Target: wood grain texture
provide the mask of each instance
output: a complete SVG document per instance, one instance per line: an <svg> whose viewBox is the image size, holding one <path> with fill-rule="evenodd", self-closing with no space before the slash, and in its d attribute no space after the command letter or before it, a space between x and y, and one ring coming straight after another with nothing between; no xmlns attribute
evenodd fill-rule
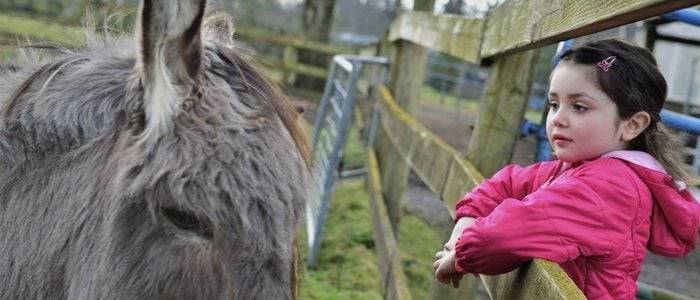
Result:
<svg viewBox="0 0 700 300"><path fill-rule="evenodd" d="M392 230L384 203L382 187L382 182L379 167L374 149L368 147L368 170L367 185L370 196L370 201L376 252L379 259L381 273L384 293L384 299L411 299L406 277L401 265L400 255L395 237Z"/></svg>
<svg viewBox="0 0 700 300"><path fill-rule="evenodd" d="M479 63L479 47L484 24L484 20L474 19L469 19L452 15L434 15L428 12L408 11L401 14L392 24L389 34L389 41L404 40L457 57L469 62L475 63Z"/></svg>
<svg viewBox="0 0 700 300"><path fill-rule="evenodd" d="M700 4L699 0L560 0L556 1L546 0L509 0L498 7L490 14L487 20L480 55L481 59L490 59L494 57L518 51L540 47L568 39L574 38L634 22L693 5Z"/></svg>
<svg viewBox="0 0 700 300"><path fill-rule="evenodd" d="M357 48L347 47L329 44L310 40L304 37L287 34L282 34L252 27L236 26L234 40L239 39L256 42L266 42L288 46L292 46L297 49L304 49L329 54L355 54L360 50Z"/></svg>
<svg viewBox="0 0 700 300"><path fill-rule="evenodd" d="M531 80L535 70L538 49L513 54L497 59L492 68L491 73L487 82L484 97L479 108L479 112L472 136L470 140L467 155L467 159L475 165L482 175L489 177L510 162L515 144L520 132L520 128L523 118L528 98L530 94Z"/></svg>
<svg viewBox="0 0 700 300"><path fill-rule="evenodd" d="M571 300L586 299L585 295L578 288L575 284L557 264L542 260L537 259L523 265L519 268L508 273L495 276L489 276L481 275L482 280L491 299L505 300L514 299L562 299Z"/></svg>

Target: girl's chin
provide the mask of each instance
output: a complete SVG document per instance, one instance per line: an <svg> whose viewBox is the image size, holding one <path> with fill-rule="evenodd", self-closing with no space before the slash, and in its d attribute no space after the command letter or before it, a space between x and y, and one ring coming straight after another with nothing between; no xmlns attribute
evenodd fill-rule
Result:
<svg viewBox="0 0 700 300"><path fill-rule="evenodd" d="M593 160L599 156L584 156L586 157L578 156L574 156L568 155L565 153L560 154L556 153L555 154L555 158L559 160L566 163L573 164L582 161L586 161Z"/></svg>
<svg viewBox="0 0 700 300"><path fill-rule="evenodd" d="M555 158L561 161L568 163L574 163L581 160L578 157L570 155L567 154L569 153L557 153L557 151L555 151L554 156L555 154Z"/></svg>

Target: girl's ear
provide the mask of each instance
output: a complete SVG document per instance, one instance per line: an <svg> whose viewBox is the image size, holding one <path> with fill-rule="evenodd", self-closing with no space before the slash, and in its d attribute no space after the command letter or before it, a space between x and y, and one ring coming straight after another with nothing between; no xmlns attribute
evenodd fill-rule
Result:
<svg viewBox="0 0 700 300"><path fill-rule="evenodd" d="M622 138L624 142L628 142L632 140L638 136L650 125L651 119L650 115L647 112L641 111L636 113L628 119L623 121L622 128Z"/></svg>

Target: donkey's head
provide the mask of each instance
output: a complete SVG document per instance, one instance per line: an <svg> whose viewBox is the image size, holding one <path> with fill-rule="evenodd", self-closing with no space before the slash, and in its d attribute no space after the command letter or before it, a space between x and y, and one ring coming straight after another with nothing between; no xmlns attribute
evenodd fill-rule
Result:
<svg viewBox="0 0 700 300"><path fill-rule="evenodd" d="M297 124L296 111L278 91L233 50L231 38L233 27L227 15L204 18L205 0L144 0L134 45L122 50L105 48L79 54L69 54L48 64L14 70L14 77L26 76L4 97L2 134L0 138L0 163L7 172L0 177L0 193L7 208L2 219L21 220L26 228L52 227L42 237L12 232L4 233L1 268L13 279L0 288L9 296L61 294L68 297L87 298L290 298L294 283L293 240L309 186L306 143ZM37 250L32 250L40 239L47 241ZM42 257L33 260L23 259L23 255ZM0 90L13 85L11 79ZM34 266L35 273L25 271ZM9 220L3 226L13 226Z"/></svg>

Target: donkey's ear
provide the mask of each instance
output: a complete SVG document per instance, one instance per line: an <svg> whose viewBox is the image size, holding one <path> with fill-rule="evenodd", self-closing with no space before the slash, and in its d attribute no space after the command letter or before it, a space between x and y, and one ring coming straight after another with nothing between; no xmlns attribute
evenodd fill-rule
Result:
<svg viewBox="0 0 700 300"><path fill-rule="evenodd" d="M138 34L140 79L144 91L143 108L145 113L146 129L155 129L170 126L172 117L178 112L183 101L190 98L197 85L198 72L200 72L202 56L202 43L200 29L205 9L206 0L143 0L140 11L140 23L137 29Z"/></svg>
<svg viewBox="0 0 700 300"><path fill-rule="evenodd" d="M232 38L235 31L231 16L225 13L220 12L207 17L204 23L203 28L205 39L206 40L219 43L229 47L233 47L233 40Z"/></svg>

